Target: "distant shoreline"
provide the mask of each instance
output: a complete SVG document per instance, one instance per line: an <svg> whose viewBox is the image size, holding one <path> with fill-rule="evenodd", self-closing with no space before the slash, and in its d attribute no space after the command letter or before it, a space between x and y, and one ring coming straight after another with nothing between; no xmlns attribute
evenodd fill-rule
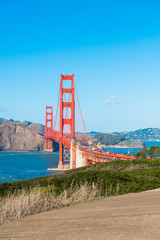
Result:
<svg viewBox="0 0 160 240"><path fill-rule="evenodd" d="M104 148L135 148L139 149L140 148L144 148L142 147L137 147L123 146L118 146L120 145L113 146L115 145L111 146L113 145L110 145L106 146L101 146Z"/></svg>
<svg viewBox="0 0 160 240"><path fill-rule="evenodd" d="M116 148L114 149L120 148L122 149L127 148L136 149L134 148L140 149L138 148L143 148L143 145L145 145L145 142L148 143L160 143L160 141L158 140L153 141L147 140L149 141L131 141L131 143L129 140L128 145L124 143L124 145L120 144L121 145L115 144L117 145L107 145L101 144L101 147L104 148Z"/></svg>

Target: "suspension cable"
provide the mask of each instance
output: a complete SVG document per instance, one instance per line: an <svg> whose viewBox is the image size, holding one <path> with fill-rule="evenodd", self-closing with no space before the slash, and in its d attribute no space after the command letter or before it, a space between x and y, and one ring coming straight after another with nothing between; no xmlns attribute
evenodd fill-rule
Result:
<svg viewBox="0 0 160 240"><path fill-rule="evenodd" d="M76 83L75 86L75 88L77 99L80 112L83 125L87 139L87 143L88 141L88 137L86 129L83 118L80 106L78 95L76 87Z"/></svg>
<svg viewBox="0 0 160 240"><path fill-rule="evenodd" d="M55 130L56 121L57 121L58 110L60 97L60 86L59 89L59 93L57 105L56 114L54 125L54 128L53 129Z"/></svg>

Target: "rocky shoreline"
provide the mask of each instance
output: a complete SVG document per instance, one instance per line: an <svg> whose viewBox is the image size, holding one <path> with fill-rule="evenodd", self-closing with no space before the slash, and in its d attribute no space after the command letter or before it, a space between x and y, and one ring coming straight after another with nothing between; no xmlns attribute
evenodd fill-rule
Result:
<svg viewBox="0 0 160 240"><path fill-rule="evenodd" d="M1 119L0 130L0 151L21 152L43 152L45 148L44 127L42 124L21 122L6 122L5 118L3 123ZM53 139L53 151L58 151L59 149L59 145Z"/></svg>

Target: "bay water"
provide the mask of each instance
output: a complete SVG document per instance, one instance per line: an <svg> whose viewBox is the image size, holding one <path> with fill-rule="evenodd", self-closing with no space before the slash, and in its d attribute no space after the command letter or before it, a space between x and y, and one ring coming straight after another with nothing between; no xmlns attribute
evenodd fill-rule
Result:
<svg viewBox="0 0 160 240"><path fill-rule="evenodd" d="M56 168L58 167L59 157L59 153L57 152L52 153L40 152L32 153L34 152L0 152L0 183L6 182L10 182L22 180L26 180L28 179L56 174L55 172L49 172L48 173L47 168ZM105 150L115 152L127 154L134 154L138 151L142 149L140 148L105 148ZM144 142L147 146L148 149L151 146L157 145L160 146L160 142Z"/></svg>
<svg viewBox="0 0 160 240"><path fill-rule="evenodd" d="M54 153L46 153L40 152L36 153L30 152L0 152L0 183L5 182L11 182L21 180L31 179L32 178L45 176L53 174L57 174L56 173L47 171L47 168L54 168L58 166L59 157L59 153L58 152Z"/></svg>

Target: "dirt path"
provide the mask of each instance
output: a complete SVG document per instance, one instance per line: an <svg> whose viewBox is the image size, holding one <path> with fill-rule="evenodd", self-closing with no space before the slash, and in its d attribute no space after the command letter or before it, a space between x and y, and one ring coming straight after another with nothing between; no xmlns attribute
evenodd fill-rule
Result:
<svg viewBox="0 0 160 240"><path fill-rule="evenodd" d="M127 240L160 240L160 190L159 190L126 195L99 200L97 200L86 203L51 211L27 217L17 221L0 226L0 239L7 240L84 240Z"/></svg>

